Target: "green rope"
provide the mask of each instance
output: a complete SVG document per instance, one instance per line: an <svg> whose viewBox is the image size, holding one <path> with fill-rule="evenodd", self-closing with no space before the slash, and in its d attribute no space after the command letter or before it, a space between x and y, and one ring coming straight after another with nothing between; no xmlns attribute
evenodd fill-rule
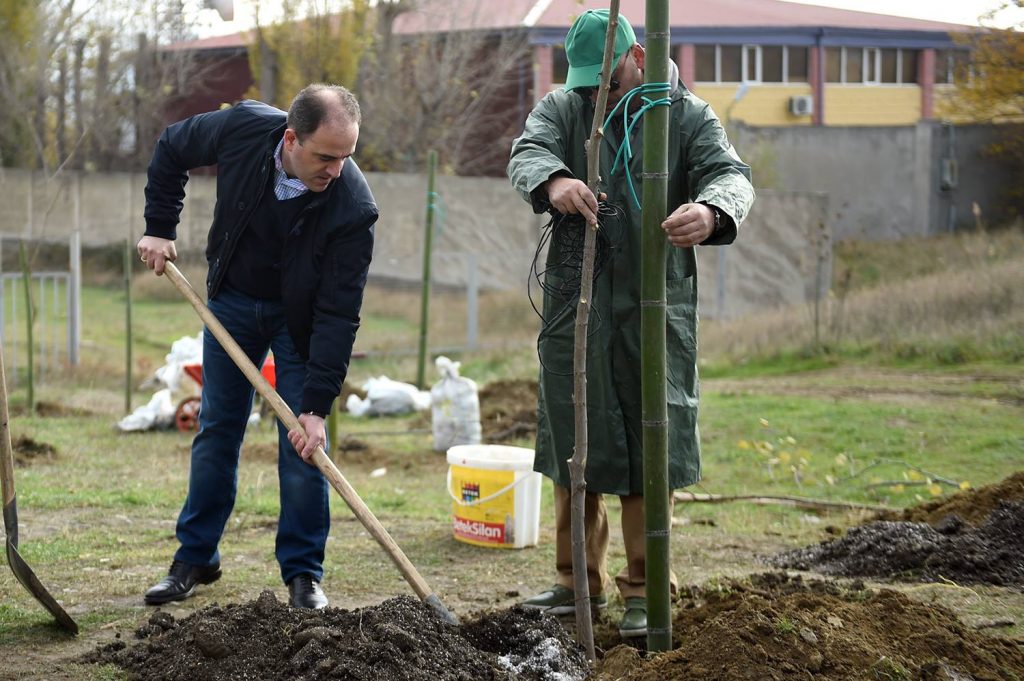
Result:
<svg viewBox="0 0 1024 681"><path fill-rule="evenodd" d="M620 162L622 161L627 184L637 208L642 208L636 193L629 170L629 164L633 155L630 140L632 129L641 118L643 114L657 106L667 106L671 104L671 100L667 95L653 100L648 95L670 92L670 83L645 83L627 92L608 115L603 126L607 128L613 117L622 108L624 131L624 136L617 151L611 172L613 176ZM644 102L631 120L628 113L630 101L639 94Z"/></svg>
<svg viewBox="0 0 1024 681"><path fill-rule="evenodd" d="M444 221L447 211L446 205L441 195L436 192L428 192L428 197L434 210L435 219L434 228L434 233L439 235L443 232Z"/></svg>

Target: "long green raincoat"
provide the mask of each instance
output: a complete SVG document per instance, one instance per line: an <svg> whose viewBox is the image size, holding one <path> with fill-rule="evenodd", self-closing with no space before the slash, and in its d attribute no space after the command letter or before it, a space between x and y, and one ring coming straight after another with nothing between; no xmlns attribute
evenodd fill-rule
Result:
<svg viewBox="0 0 1024 681"><path fill-rule="evenodd" d="M609 261L594 283L589 329L587 370L589 451L585 474L588 492L628 495L643 494L640 354L641 212L627 186L621 161L613 176L612 164L624 134L620 113L612 125L606 126L600 162L601 191L622 210L620 219L606 220L605 227L614 244ZM732 220L707 243L731 244L754 199L749 169L734 152L720 123L708 104L688 91L673 74L668 143L668 212L687 202L704 202L719 208ZM699 389L696 367L697 287L694 249L667 248L667 298L666 359L669 467L669 487L675 490L700 480L700 452L697 418ZM528 117L523 134L514 141L507 173L513 184L538 213L550 208L541 185L558 171L587 182L585 142L590 136L594 107L588 97L558 89L543 98ZM541 365L535 469L568 489L570 481L567 464L574 447L573 362L575 306L546 292L544 303L546 326L538 343ZM632 127L631 145L634 153L629 169L637 196L641 196L642 120ZM548 267L563 261L562 249L553 239L548 252ZM549 269L545 289L559 285Z"/></svg>

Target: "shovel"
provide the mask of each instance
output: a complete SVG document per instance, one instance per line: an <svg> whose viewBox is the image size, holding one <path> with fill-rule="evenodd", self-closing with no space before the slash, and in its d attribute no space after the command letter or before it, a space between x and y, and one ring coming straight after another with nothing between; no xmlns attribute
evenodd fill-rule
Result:
<svg viewBox="0 0 1024 681"><path fill-rule="evenodd" d="M320 470L346 503L360 522L370 533L393 562L417 595L427 604L447 623L457 625L459 621L441 602L387 531L366 505L327 455L322 446L318 446L312 457L313 464ZM165 265L164 273L181 293L191 304L206 325L264 400L269 404L287 429L302 429L295 415L197 294L175 265L168 261Z"/></svg>
<svg viewBox="0 0 1024 681"><path fill-rule="evenodd" d="M7 560L18 581L53 615L61 627L73 634L78 634L78 626L41 583L32 570L18 552L18 529L16 496L13 473L14 463L13 450L9 425L8 402L2 350L0 347L0 432L0 482L2 482L3 518L6 536L6 552Z"/></svg>

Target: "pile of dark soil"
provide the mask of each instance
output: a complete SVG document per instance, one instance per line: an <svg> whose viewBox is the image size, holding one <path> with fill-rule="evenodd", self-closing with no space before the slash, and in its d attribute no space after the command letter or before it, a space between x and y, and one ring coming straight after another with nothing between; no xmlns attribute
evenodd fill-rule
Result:
<svg viewBox="0 0 1024 681"><path fill-rule="evenodd" d="M533 438L537 431L537 397L538 385L536 380L520 379L516 380L500 380L489 383L480 390L479 394L482 434L484 442L495 443L524 438Z"/></svg>
<svg viewBox="0 0 1024 681"><path fill-rule="evenodd" d="M26 466L40 460L50 461L56 457L57 451L53 445L43 442L39 442L30 437L23 435L17 435L12 440L12 446L15 465L20 466Z"/></svg>
<svg viewBox="0 0 1024 681"><path fill-rule="evenodd" d="M674 612L673 626L674 651L651 656L621 645L606 652L592 677L601 681L663 681L706 679L720 681L802 679L821 681L859 681L875 679L939 681L1024 678L1024 647L1021 642L984 635L965 626L952 612L937 606L920 603L892 590L868 590L858 583L845 588L832 581L808 580L775 573L719 583L684 594Z"/></svg>
<svg viewBox="0 0 1024 681"><path fill-rule="evenodd" d="M836 576L886 578L914 581L951 581L968 584L990 584L1000 586L1024 586L1024 473L1019 473L995 485L961 492L949 498L881 516L890 519L876 520L851 529L843 537L779 554L766 559L770 564L779 567L813 571Z"/></svg>
<svg viewBox="0 0 1024 681"><path fill-rule="evenodd" d="M380 681L469 681L478 679L579 680L585 677L584 657L557 621L518 608L476 618L457 627L445 624L430 607L408 596L391 599L378 606L349 611L332 608L316 611L289 608L267 590L254 601L239 605L211 606L178 621L167 612L157 611L135 634L142 642L130 646L119 639L84 656L82 662L115 664L136 680L186 681L252 679L270 680L361 679Z"/></svg>
<svg viewBox="0 0 1024 681"><path fill-rule="evenodd" d="M889 511L878 514L875 519L927 523L935 527L945 521L948 516L955 515L968 524L975 526L981 525L1002 501L1024 502L1024 471L1014 474L998 483L975 489L971 489L959 492L949 497L929 502L897 511Z"/></svg>

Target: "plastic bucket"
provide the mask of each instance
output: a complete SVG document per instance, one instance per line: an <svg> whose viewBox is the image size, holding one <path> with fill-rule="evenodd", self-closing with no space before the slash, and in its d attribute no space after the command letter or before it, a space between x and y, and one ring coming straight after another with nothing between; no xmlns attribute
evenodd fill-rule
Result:
<svg viewBox="0 0 1024 681"><path fill-rule="evenodd" d="M498 548L521 548L537 545L539 530L540 494L541 475L533 471L534 450L525 448L494 445L457 445L447 450L448 471L447 486L452 501L453 531L455 540L479 546Z"/></svg>

